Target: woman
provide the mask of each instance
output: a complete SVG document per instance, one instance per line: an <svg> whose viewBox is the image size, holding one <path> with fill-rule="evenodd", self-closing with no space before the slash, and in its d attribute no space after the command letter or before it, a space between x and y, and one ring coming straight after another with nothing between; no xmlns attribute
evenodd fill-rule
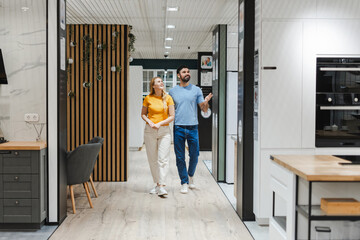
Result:
<svg viewBox="0 0 360 240"><path fill-rule="evenodd" d="M150 192L152 194L157 194L160 196L167 195L167 191L165 189L165 179L168 171L171 137L169 123L174 120L175 112L173 99L164 90L164 83L160 77L154 77L150 83L150 94L144 98L141 116L143 120L147 123L145 127L145 133L144 137L147 155L153 180L156 185Z"/></svg>

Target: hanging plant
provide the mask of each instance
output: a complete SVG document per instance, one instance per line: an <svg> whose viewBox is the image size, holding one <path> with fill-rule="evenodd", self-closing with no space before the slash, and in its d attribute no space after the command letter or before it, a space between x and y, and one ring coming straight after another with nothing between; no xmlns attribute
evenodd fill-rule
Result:
<svg viewBox="0 0 360 240"><path fill-rule="evenodd" d="M82 39L85 43L85 46L83 52L83 59L84 65L85 67L85 62L87 62L89 66L90 58L90 49L92 42L93 44L93 39L89 36L91 35L84 35Z"/></svg>
<svg viewBox="0 0 360 240"><path fill-rule="evenodd" d="M107 49L107 44L105 43L99 43L99 40L98 43L97 48L101 50L103 50Z"/></svg>
<svg viewBox="0 0 360 240"><path fill-rule="evenodd" d="M98 81L102 80L102 76L101 75L103 67L102 65L103 63L103 51L100 51L106 49L107 45L99 42L98 40L97 44L97 48L100 49L97 51L96 60L96 78Z"/></svg>
<svg viewBox="0 0 360 240"><path fill-rule="evenodd" d="M114 31L112 34L113 37L111 41L111 48L112 50L116 50L117 46L117 41L119 34L119 32L118 31Z"/></svg>
<svg viewBox="0 0 360 240"><path fill-rule="evenodd" d="M134 44L136 40L136 38L134 34L132 32L131 34L132 28L131 24L130 27L129 25L130 31L128 35L129 40L128 47L130 53L134 52L135 50Z"/></svg>
<svg viewBox="0 0 360 240"><path fill-rule="evenodd" d="M66 66L66 80L68 85L69 83L69 78L70 78L72 73L71 68L71 64L73 63L73 59L71 58L70 57L67 61Z"/></svg>

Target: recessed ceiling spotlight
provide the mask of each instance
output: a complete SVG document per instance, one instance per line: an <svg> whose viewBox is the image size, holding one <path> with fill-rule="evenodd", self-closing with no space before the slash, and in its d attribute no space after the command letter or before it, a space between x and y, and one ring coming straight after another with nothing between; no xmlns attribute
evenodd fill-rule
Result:
<svg viewBox="0 0 360 240"><path fill-rule="evenodd" d="M167 28L172 29L176 28L175 27L175 25L167 25Z"/></svg>
<svg viewBox="0 0 360 240"><path fill-rule="evenodd" d="M24 12L28 11L29 9L29 7L23 7L20 9Z"/></svg>
<svg viewBox="0 0 360 240"><path fill-rule="evenodd" d="M178 11L179 9L179 7L175 6L177 7L169 7L168 6L167 11Z"/></svg>
<svg viewBox="0 0 360 240"><path fill-rule="evenodd" d="M171 49L171 46L165 46L166 49Z"/></svg>
<svg viewBox="0 0 360 240"><path fill-rule="evenodd" d="M168 37L164 39L167 40L172 41L174 39L170 37Z"/></svg>

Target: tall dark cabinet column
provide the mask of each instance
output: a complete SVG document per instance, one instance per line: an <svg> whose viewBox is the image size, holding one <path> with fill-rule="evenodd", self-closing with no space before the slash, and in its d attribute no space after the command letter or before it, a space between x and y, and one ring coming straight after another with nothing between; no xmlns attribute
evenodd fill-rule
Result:
<svg viewBox="0 0 360 240"><path fill-rule="evenodd" d="M67 214L67 191L66 158L67 136L67 93L66 64L66 22L65 18L66 14L66 4L65 0L58 0L58 44L57 43L58 49L58 91L58 222L60 223L66 218Z"/></svg>
<svg viewBox="0 0 360 240"><path fill-rule="evenodd" d="M254 32L255 10L255 0L239 0L239 52L238 87L238 133L237 156L237 203L236 210L240 217L244 221L250 221L255 219L253 211L253 140L253 105L254 100L253 96L254 86Z"/></svg>
<svg viewBox="0 0 360 240"><path fill-rule="evenodd" d="M198 52L198 85L201 89L204 97L205 97L212 92L212 81L213 75L212 68L213 70L212 52ZM202 115L199 107L198 110L199 132L199 141L200 151L212 151L212 131L210 131L212 124L212 99L209 102L209 115Z"/></svg>
<svg viewBox="0 0 360 240"><path fill-rule="evenodd" d="M212 121L212 174L217 181L225 181L225 157L226 123L226 80L227 74L226 70L227 52L227 25L218 25L213 31L213 76L212 89L213 93L212 104L213 108Z"/></svg>

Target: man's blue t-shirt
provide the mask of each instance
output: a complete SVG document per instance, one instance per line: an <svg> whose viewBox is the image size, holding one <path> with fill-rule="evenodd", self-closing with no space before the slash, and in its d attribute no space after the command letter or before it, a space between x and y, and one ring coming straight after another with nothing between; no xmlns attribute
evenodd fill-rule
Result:
<svg viewBox="0 0 360 240"><path fill-rule="evenodd" d="M187 85L189 86L183 87L178 85L173 88L168 92L173 99L175 104L175 125L183 125L187 126L198 125L197 108L199 103L204 102L204 98L202 92L200 88L191 84Z"/></svg>

